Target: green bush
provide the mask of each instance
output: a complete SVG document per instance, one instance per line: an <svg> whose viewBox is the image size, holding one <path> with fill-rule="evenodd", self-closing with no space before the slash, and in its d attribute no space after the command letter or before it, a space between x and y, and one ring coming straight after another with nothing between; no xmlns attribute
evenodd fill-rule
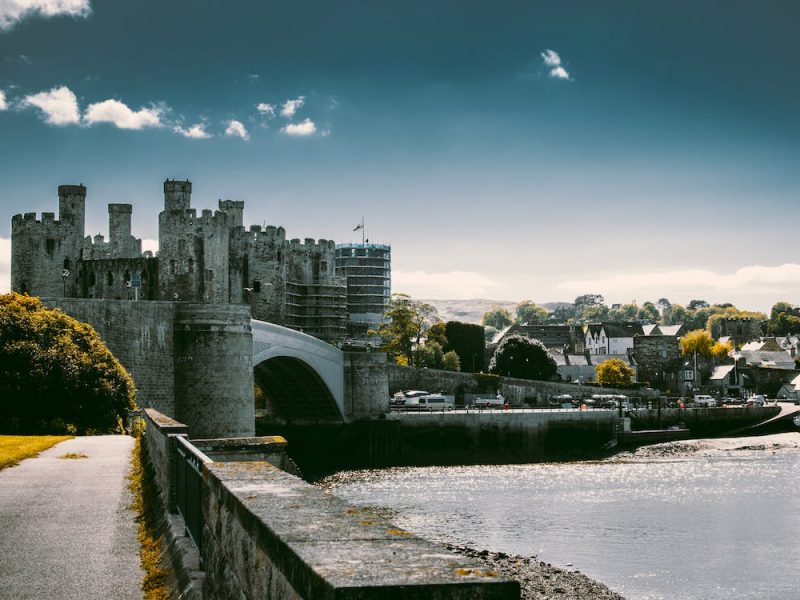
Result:
<svg viewBox="0 0 800 600"><path fill-rule="evenodd" d="M125 369L111 353L92 327L58 311L43 308L40 299L13 293L0 296L0 433L112 433L117 431L120 420L124 420L129 409L135 408L133 381Z"/></svg>

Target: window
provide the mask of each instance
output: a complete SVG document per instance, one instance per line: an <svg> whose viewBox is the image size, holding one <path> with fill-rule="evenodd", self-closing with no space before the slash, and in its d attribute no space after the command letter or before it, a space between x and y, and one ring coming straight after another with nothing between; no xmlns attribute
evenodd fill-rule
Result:
<svg viewBox="0 0 800 600"><path fill-rule="evenodd" d="M261 291L261 284L260 280L253 280L252 285L253 292L258 293Z"/></svg>
<svg viewBox="0 0 800 600"><path fill-rule="evenodd" d="M107 272L106 278L107 286L109 286L109 287L113 285L114 277L111 271Z"/></svg>
<svg viewBox="0 0 800 600"><path fill-rule="evenodd" d="M47 238L45 244L45 250L48 255L52 256L54 252L55 248L55 240L51 238Z"/></svg>
<svg viewBox="0 0 800 600"><path fill-rule="evenodd" d="M690 369L686 369L688 370L684 370L684 380L687 381L693 381L694 379L694 371Z"/></svg>

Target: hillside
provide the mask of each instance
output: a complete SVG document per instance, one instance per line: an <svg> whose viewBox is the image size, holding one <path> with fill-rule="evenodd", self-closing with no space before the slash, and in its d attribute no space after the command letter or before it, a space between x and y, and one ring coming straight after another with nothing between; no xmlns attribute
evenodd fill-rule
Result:
<svg viewBox="0 0 800 600"><path fill-rule="evenodd" d="M431 304L437 309L439 317L444 321L455 320L470 323L480 323L483 315L495 305L508 310L513 316L518 302L514 301L483 299L467 299L459 300L437 299L419 299L419 301ZM559 306L564 306L569 303L557 302L540 304L550 312Z"/></svg>

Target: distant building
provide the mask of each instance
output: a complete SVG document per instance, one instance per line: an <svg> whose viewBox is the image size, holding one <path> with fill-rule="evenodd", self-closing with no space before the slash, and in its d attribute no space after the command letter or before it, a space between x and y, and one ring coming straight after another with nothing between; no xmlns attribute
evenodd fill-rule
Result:
<svg viewBox="0 0 800 600"><path fill-rule="evenodd" d="M368 330L374 330L384 319L391 297L391 248L388 244L364 243L337 244L335 250L335 275L346 281L348 321L347 325L348 335L354 338L368 338Z"/></svg>

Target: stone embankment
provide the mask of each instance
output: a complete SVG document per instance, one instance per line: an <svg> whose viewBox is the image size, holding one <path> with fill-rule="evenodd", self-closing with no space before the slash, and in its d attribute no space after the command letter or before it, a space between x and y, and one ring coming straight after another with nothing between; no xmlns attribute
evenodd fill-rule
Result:
<svg viewBox="0 0 800 600"><path fill-rule="evenodd" d="M593 580L578 571L572 571L555 567L534 557L524 557L497 552L481 551L466 547L446 544L450 550L467 557L479 560L492 570L502 575L513 578L519 582L521 590L521 600L541 600L558 598L560 600L624 600L623 596L611 590L603 584Z"/></svg>

